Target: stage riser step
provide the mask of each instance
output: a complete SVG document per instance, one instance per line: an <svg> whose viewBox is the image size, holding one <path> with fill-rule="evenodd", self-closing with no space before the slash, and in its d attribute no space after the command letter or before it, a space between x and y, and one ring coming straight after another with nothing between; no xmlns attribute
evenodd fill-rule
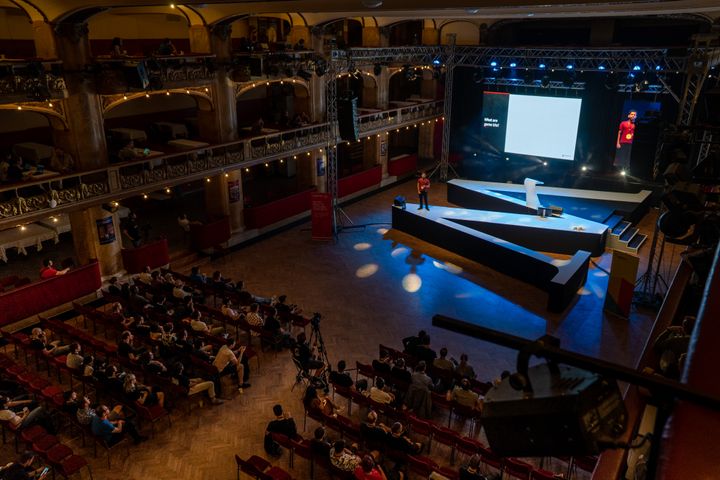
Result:
<svg viewBox="0 0 720 480"><path fill-rule="evenodd" d="M623 223L624 217L618 214L614 214L611 216L603 222L611 231L615 229L622 221Z"/></svg>
<svg viewBox="0 0 720 480"><path fill-rule="evenodd" d="M622 221L616 225L612 230L612 235L615 236L619 237L623 235L626 229L627 230L631 225L631 223L626 221Z"/></svg>
<svg viewBox="0 0 720 480"><path fill-rule="evenodd" d="M639 231L637 227L634 227L630 228L626 228L622 235L619 236L619 240L622 242L629 243L631 242L633 238L638 232Z"/></svg>

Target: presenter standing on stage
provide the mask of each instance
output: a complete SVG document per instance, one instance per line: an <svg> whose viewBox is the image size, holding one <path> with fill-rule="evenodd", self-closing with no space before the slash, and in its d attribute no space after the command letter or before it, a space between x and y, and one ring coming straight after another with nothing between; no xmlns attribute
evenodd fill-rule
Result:
<svg viewBox="0 0 720 480"><path fill-rule="evenodd" d="M420 205L418 209L420 211L423 207L423 201L424 199L425 209L429 211L428 200L428 191L430 187L430 181L425 172L423 171L418 179L417 184L417 190L419 197L419 201Z"/></svg>
<svg viewBox="0 0 720 480"><path fill-rule="evenodd" d="M623 170L626 170L629 166L630 162L630 158L635 129L635 121L637 117L637 112L634 110L628 111L627 120L620 123L616 142L616 152L614 166Z"/></svg>

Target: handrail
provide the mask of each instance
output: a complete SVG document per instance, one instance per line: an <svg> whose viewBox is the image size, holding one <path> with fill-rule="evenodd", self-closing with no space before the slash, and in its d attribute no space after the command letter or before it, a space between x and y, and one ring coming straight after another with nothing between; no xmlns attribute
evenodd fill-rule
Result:
<svg viewBox="0 0 720 480"><path fill-rule="evenodd" d="M17 225L82 207L115 200L223 173L227 170L248 167L256 164L296 155L331 144L336 144L341 140L329 138L331 131L328 123L319 123L306 126L175 153L111 164L104 168L72 173L0 187L0 210L0 228ZM358 116L360 131L365 135L379 133L436 117L442 113L442 101L435 101Z"/></svg>

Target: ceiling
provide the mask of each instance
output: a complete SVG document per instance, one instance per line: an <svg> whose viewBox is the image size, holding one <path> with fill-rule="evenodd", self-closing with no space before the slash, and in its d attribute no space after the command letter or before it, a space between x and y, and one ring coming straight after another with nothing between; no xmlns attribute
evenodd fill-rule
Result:
<svg viewBox="0 0 720 480"><path fill-rule="evenodd" d="M154 10L161 9L191 11L205 23L210 24L243 14L254 15L266 13L302 13L307 19L307 24L312 25L331 18L350 17L368 17L400 19L413 18L458 18L471 19L597 17L692 13L705 15L711 20L720 17L720 0L669 0L665 1L631 0L621 2L582 0L462 0L385 0L379 8L365 8L362 2L371 0L267 0L263 1L197 0L187 0L172 9L169 1L137 0L0 0L0 7L23 8L33 20L59 21L74 13L99 7L111 8L126 7L138 8L138 14L152 6Z"/></svg>

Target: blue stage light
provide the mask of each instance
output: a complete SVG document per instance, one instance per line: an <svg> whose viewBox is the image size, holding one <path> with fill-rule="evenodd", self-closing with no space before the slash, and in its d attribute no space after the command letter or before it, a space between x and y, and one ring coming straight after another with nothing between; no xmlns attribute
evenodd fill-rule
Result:
<svg viewBox="0 0 720 480"><path fill-rule="evenodd" d="M655 70L658 71L662 70L662 67L658 65L658 66L655 67Z"/></svg>
<svg viewBox="0 0 720 480"><path fill-rule="evenodd" d="M508 65L512 68L514 68L518 65L514 62L512 62Z"/></svg>
<svg viewBox="0 0 720 480"><path fill-rule="evenodd" d="M567 64L566 67L566 69L571 70L575 67L571 64Z"/></svg>
<svg viewBox="0 0 720 480"><path fill-rule="evenodd" d="M497 62L495 61L491 61L490 64L491 67L495 67L497 66Z"/></svg>
<svg viewBox="0 0 720 480"><path fill-rule="evenodd" d="M541 69L545 69L546 67L547 66L543 63L541 63L537 66Z"/></svg>
<svg viewBox="0 0 720 480"><path fill-rule="evenodd" d="M441 64L440 60L436 59L432 61L432 63L437 66Z"/></svg>
<svg viewBox="0 0 720 480"><path fill-rule="evenodd" d="M633 71L640 71L641 69L641 67L637 65L635 66L633 66Z"/></svg>
<svg viewBox="0 0 720 480"><path fill-rule="evenodd" d="M606 67L602 65L601 64L598 68L600 71L601 69L601 71L606 69Z"/></svg>

